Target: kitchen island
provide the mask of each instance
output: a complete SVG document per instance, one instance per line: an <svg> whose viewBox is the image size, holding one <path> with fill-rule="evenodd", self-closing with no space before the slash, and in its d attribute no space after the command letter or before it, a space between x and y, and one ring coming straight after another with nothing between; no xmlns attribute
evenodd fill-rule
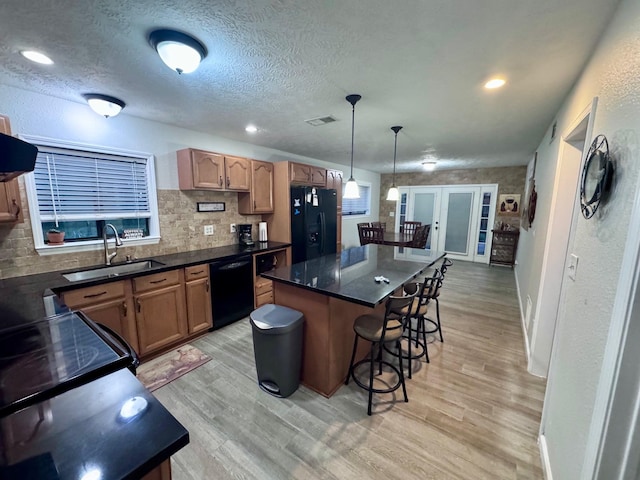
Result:
<svg viewBox="0 0 640 480"><path fill-rule="evenodd" d="M426 274L428 269L445 256L444 252L433 252L421 262L404 260L398 247L370 244L345 250L338 254L333 254L284 267L261 274L274 282L274 303L292 308L303 313L305 318L301 382L307 387L327 397L331 396L342 385L347 373L354 338L353 323L357 316L374 311L384 312L384 300L394 292L398 292L402 285ZM357 357L363 358L370 348L365 342L361 342ZM389 282L375 282L375 276L384 276Z"/></svg>

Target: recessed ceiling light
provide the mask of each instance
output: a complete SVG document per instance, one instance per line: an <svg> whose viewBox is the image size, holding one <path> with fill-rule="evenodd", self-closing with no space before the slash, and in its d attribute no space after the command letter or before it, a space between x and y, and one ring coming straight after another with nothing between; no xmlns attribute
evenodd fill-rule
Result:
<svg viewBox="0 0 640 480"><path fill-rule="evenodd" d="M436 164L436 162L434 161L424 161L426 162L422 162L423 168L426 171L431 171L435 170Z"/></svg>
<svg viewBox="0 0 640 480"><path fill-rule="evenodd" d="M19 53L24 57L32 61L37 63L46 65L50 65L54 63L49 57L39 52L35 51L28 50L24 50Z"/></svg>
<svg viewBox="0 0 640 480"><path fill-rule="evenodd" d="M245 127L245 131L248 133L256 133L258 130L259 129L255 126L253 125L249 125Z"/></svg>
<svg viewBox="0 0 640 480"><path fill-rule="evenodd" d="M484 87L488 89L494 89L499 88L505 85L506 81L503 79L499 78L495 78L490 80L485 83Z"/></svg>

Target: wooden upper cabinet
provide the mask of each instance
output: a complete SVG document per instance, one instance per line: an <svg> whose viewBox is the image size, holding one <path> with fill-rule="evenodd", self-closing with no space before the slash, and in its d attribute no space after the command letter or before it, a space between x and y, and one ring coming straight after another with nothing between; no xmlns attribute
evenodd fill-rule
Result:
<svg viewBox="0 0 640 480"><path fill-rule="evenodd" d="M15 178L7 182L0 182L0 222L5 223L15 223L24 221L23 220L18 180L19 179ZM11 135L11 130L9 118L4 115L0 115L0 133Z"/></svg>
<svg viewBox="0 0 640 480"><path fill-rule="evenodd" d="M290 184L307 185L311 185L315 186L326 187L327 181L327 170L319 167L291 162L290 165Z"/></svg>
<svg viewBox="0 0 640 480"><path fill-rule="evenodd" d="M245 158L229 156L216 153L193 149L184 149L177 152L179 184L180 190L223 190L248 191L250 184L250 160Z"/></svg>
<svg viewBox="0 0 640 480"><path fill-rule="evenodd" d="M311 185L320 187L325 188L327 185L327 170L323 168L311 166Z"/></svg>
<svg viewBox="0 0 640 480"><path fill-rule="evenodd" d="M245 193L239 194L239 213L244 214L254 214L271 213L274 209L274 163L251 160L251 184L250 193Z"/></svg>
<svg viewBox="0 0 640 480"><path fill-rule="evenodd" d="M241 191L250 191L251 171L251 162L249 159L245 158L229 156L225 156L226 188L228 190Z"/></svg>
<svg viewBox="0 0 640 480"><path fill-rule="evenodd" d="M342 211L342 192L343 176L343 172L338 170L327 170L327 182L326 187L329 189L335 189L337 193L337 209L339 213Z"/></svg>

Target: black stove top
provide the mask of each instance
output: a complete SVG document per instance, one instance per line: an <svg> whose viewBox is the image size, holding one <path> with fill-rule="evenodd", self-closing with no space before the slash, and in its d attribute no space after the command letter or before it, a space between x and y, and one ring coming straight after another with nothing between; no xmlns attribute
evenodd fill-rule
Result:
<svg viewBox="0 0 640 480"><path fill-rule="evenodd" d="M0 417L4 417L25 407L47 399L112 372L128 366L133 362L131 355L100 328L80 312L71 312L46 318L39 321L0 331Z"/></svg>

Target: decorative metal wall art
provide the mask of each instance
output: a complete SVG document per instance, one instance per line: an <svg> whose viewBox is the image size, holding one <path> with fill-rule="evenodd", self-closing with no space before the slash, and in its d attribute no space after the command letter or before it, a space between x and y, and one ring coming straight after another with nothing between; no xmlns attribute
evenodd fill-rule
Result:
<svg viewBox="0 0 640 480"><path fill-rule="evenodd" d="M580 192L581 211L585 219L589 219L594 215L598 208L600 203L609 191L613 177L613 164L610 159L608 141L604 135L598 135L593 141L587 153L581 177Z"/></svg>

